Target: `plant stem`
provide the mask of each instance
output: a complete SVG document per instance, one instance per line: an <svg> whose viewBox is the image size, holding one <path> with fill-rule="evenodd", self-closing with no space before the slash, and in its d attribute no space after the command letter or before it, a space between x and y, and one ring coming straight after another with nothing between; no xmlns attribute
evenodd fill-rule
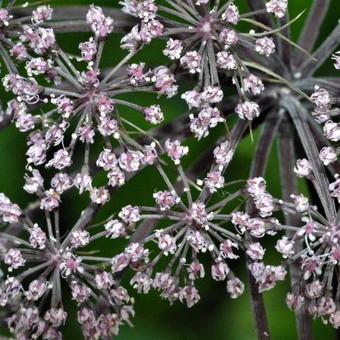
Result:
<svg viewBox="0 0 340 340"><path fill-rule="evenodd" d="M295 152L293 128L292 124L286 118L282 123L280 128L279 139L280 170L281 176L282 197L284 201L290 201L290 194L297 193L297 184L296 177L293 170L296 157ZM306 305L295 312L298 335L300 340L311 340L313 339L311 319L307 312ZM300 270L300 266L298 261L295 261L289 265L291 284L291 289L294 291L296 287L300 284L299 276ZM299 216L295 214L285 214L286 224L290 226L299 226L301 222ZM301 242L295 242L295 253L299 253L303 249ZM293 231L286 231L288 238L296 233Z"/></svg>
<svg viewBox="0 0 340 340"><path fill-rule="evenodd" d="M330 0L315 0L313 4L305 24L302 32L300 36L298 44L304 49L308 51L312 51L320 31L320 28L323 22L328 10L330 4ZM294 63L297 66L301 64L306 58L298 49L295 53L296 57Z"/></svg>
<svg viewBox="0 0 340 340"><path fill-rule="evenodd" d="M278 118L276 114L272 113L266 120L262 129L260 140L256 152L251 171L250 178L261 176L265 174L266 169L271 147L281 121L282 115L280 111ZM271 338L268 325L265 306L262 294L258 290L258 286L254 278L248 268L250 262L248 257L247 259L247 268L253 315L255 320L258 339L263 340L267 340ZM248 201L247 208L247 213L251 216L255 216L256 212L253 203ZM248 233L246 236L249 241L253 238Z"/></svg>
<svg viewBox="0 0 340 340"><path fill-rule="evenodd" d="M298 71L303 77L307 76L311 76L315 71L317 71L320 66L324 64L324 63L330 56L334 51L340 43L340 22L337 26L320 47L316 51L313 56L317 61L310 59L306 60Z"/></svg>

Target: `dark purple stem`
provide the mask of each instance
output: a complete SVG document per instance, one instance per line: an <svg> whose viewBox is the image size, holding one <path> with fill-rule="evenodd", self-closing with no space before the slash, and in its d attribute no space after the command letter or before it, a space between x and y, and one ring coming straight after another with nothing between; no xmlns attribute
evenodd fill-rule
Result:
<svg viewBox="0 0 340 340"><path fill-rule="evenodd" d="M291 46L288 42L281 39L277 42L279 42L279 52L284 65L290 70L292 65L291 64L292 60L291 55L292 53ZM281 34L290 40L291 38L291 34L289 25L281 31ZM286 25L289 21L289 14L287 13L280 21L280 25L282 26Z"/></svg>
<svg viewBox="0 0 340 340"><path fill-rule="evenodd" d="M294 136L292 123L285 119L280 126L279 141L280 169L281 178L282 196L283 200L287 201L287 202L291 200L290 195L297 193L297 185L296 176L293 170L295 163L296 156L295 153ZM298 335L300 340L311 340L313 339L311 318L310 317L305 306L304 306L295 312ZM291 289L295 291L300 282L300 267L299 262L295 261L289 265L291 284ZM292 226L299 226L301 223L299 216L296 214L286 214L285 216L286 224ZM302 246L301 242L295 242L295 252L297 253L302 250ZM292 232L287 231L287 236L292 237Z"/></svg>
<svg viewBox="0 0 340 340"><path fill-rule="evenodd" d="M334 97L340 97L340 79L338 78L328 77L325 77L321 78L304 78L300 80L295 83L298 88L305 92L309 92L311 93L313 92L316 85L317 85L325 89L331 93Z"/></svg>
<svg viewBox="0 0 340 340"><path fill-rule="evenodd" d="M313 168L313 172L316 180L315 183L315 188L319 196L327 218L331 221L336 221L336 210L335 205L328 191L329 186L329 182L322 163L319 158L319 152L315 142L313 133L311 131L308 119L308 113L298 100L287 95L280 103L289 113L292 119L307 157Z"/></svg>
<svg viewBox="0 0 340 340"><path fill-rule="evenodd" d="M260 10L261 9L265 10L266 7L265 4L264 0L247 0L249 7L252 11ZM265 13L256 15L255 18L255 19L264 24L270 27L273 27L273 21L266 11Z"/></svg>
<svg viewBox="0 0 340 340"><path fill-rule="evenodd" d="M309 59L304 62L301 67L298 71L303 77L310 76L316 71L317 71L320 66L324 64L324 63L331 55L335 50L340 43L340 23L337 26L329 36L324 42L316 51L313 55L314 58L316 58L316 62L314 59Z"/></svg>
<svg viewBox="0 0 340 340"><path fill-rule="evenodd" d="M266 120L262 129L260 140L258 144L256 154L252 164L252 167L250 177L254 177L263 176L265 173L269 156L274 138L277 132L281 119L272 113ZM267 340L271 338L269 330L265 306L262 294L259 293L258 286L254 278L248 269L249 259L247 259L247 268L250 291L253 313L256 325L258 339L263 340ZM250 216L256 216L256 209L250 200L247 205L247 211ZM248 233L246 236L249 241L251 241L251 237Z"/></svg>
<svg viewBox="0 0 340 340"><path fill-rule="evenodd" d="M317 39L319 35L320 29L328 10L330 4L330 0L315 0L310 11L305 24L302 32L299 39L298 44L300 46L304 49L308 51L312 51L315 45ZM306 59L306 55L300 51L296 49L294 64L298 67Z"/></svg>

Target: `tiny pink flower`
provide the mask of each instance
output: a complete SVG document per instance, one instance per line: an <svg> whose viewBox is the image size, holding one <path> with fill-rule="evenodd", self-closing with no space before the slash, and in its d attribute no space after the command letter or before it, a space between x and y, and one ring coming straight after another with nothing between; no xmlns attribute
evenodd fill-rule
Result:
<svg viewBox="0 0 340 340"><path fill-rule="evenodd" d="M165 147L168 155L174 162L176 164L180 164L180 159L187 154L188 154L189 150L190 149L186 146L181 146L180 141L178 140L171 141L170 139L167 139L165 143Z"/></svg>
<svg viewBox="0 0 340 340"><path fill-rule="evenodd" d="M255 51L261 55L265 55L267 58L275 52L275 44L273 39L271 38L265 37L263 38L257 39L255 43Z"/></svg>

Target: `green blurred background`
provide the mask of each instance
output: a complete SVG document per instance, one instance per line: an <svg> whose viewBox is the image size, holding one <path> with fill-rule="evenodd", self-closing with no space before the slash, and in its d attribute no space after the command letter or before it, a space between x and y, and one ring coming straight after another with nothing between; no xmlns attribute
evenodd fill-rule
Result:
<svg viewBox="0 0 340 340"><path fill-rule="evenodd" d="M174 339L185 340L189 339L246 340L256 338L248 291L235 301L228 297L224 283L217 283L210 279L207 271L207 276L200 285L201 301L191 309L176 303L173 307L153 293L146 296L134 294L136 298L136 316L133 320L134 327L122 326L118 339L124 340L135 339L159 339L166 340ZM13 201L24 207L33 199L22 190L25 161L25 137L12 126L0 132L0 192L4 192ZM161 180L153 169L147 168L114 194L111 200L100 213L97 219L101 220L106 216L118 211L120 207L129 204L152 204L152 193L157 189L162 188ZM289 286L288 281L278 284L274 290L265 294L265 299L272 338L290 340L297 339L293 313L288 310L284 302ZM242 142L226 176L227 181L247 178L256 141L259 132L254 130L254 143L248 138ZM75 221L88 201L87 197L79 198L75 192L66 195L63 202L62 221L65 229ZM185 161L186 166L195 161L203 150L209 150L209 146L223 133L223 129L217 128L209 137L199 142L189 139L187 144L191 147L190 155ZM105 46L102 68L114 65L126 53L118 48L121 36L116 33ZM157 65L167 61L160 51L165 43L156 41L142 51L137 60L143 60L149 65ZM275 145L272 153L267 174L270 191L275 195L280 195L279 175ZM336 25L340 11L340 0L333 0L326 20L323 26L318 44L326 37ZM159 100L166 115L166 123L185 112L185 105L178 97L170 100ZM79 42L87 39L89 34L66 34L58 36L59 43L70 53L76 53ZM93 3L100 6L118 7L118 1L110 0L96 1L56 0L48 2L53 6L86 5ZM75 320L75 310L71 302L67 302L71 311L70 318L64 331L64 339L81 339L82 336ZM291 19L312 5L314 0L289 0ZM316 339L335 339L335 331L318 321L314 323ZM112 241L102 241L96 245L109 255L115 254L123 245ZM155 102L154 96L134 95L134 100L140 104L149 105ZM240 259L234 269L246 283L244 259ZM294 39L297 37L307 13L291 27ZM146 128L142 120L133 116L133 112L120 112L125 115L132 121ZM321 69L320 74L331 74L333 70L330 64ZM245 0L235 1L242 11L246 10ZM8 96L0 87L1 99L5 105ZM274 254L268 253L267 257L268 261L279 261ZM191 84L180 84L184 88ZM104 178L95 179L100 183ZM65 301L71 301L67 295ZM97 145L99 150L103 145Z"/></svg>

